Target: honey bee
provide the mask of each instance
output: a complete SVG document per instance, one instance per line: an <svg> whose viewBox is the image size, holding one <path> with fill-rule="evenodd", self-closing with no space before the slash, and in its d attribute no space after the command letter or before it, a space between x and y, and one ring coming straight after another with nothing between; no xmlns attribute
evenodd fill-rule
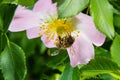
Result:
<svg viewBox="0 0 120 80"><path fill-rule="evenodd" d="M65 49L69 47L73 44L75 39L70 35L68 35L61 38L60 36L58 36L58 40L57 38L55 45L56 44L57 47L61 49Z"/></svg>
<svg viewBox="0 0 120 80"><path fill-rule="evenodd" d="M55 56L55 55L59 54L60 51L69 47L74 43L75 39L70 35L67 35L62 37L58 36L58 38L56 40L55 45L57 46L58 50L57 50L52 53L51 52L51 56Z"/></svg>

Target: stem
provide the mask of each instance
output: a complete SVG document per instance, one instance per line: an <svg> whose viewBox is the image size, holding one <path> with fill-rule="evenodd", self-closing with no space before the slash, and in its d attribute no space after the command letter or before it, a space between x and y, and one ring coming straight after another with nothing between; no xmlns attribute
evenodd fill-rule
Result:
<svg viewBox="0 0 120 80"><path fill-rule="evenodd" d="M8 46L10 42L8 37L5 32L4 34L6 38Z"/></svg>
<svg viewBox="0 0 120 80"><path fill-rule="evenodd" d="M88 7L86 13L87 15L89 12L90 8L90 4L89 2Z"/></svg>

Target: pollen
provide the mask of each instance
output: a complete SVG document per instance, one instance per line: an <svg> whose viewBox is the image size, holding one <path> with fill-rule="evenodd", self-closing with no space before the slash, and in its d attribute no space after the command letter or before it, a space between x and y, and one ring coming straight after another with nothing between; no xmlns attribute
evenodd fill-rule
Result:
<svg viewBox="0 0 120 80"><path fill-rule="evenodd" d="M52 20L54 21L50 22L49 28L48 26L48 31L52 29L53 29L54 33L55 32L60 36L65 35L67 33L71 33L74 29L74 28L71 21L69 21L65 19L55 19L57 20Z"/></svg>
<svg viewBox="0 0 120 80"><path fill-rule="evenodd" d="M75 29L71 21L70 20L62 19L56 19L49 21L45 23L46 24L42 26L41 29L45 31L44 34L46 34L48 36L48 40L53 39L55 38L53 38L54 36L51 37L51 35L55 35L56 34L61 37L64 36L68 35L75 30ZM44 28L43 29L43 27L44 27Z"/></svg>

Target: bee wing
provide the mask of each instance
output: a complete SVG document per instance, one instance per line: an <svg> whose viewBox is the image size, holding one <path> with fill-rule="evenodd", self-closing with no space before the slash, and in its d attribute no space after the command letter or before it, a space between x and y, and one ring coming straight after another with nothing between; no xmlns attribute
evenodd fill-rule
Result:
<svg viewBox="0 0 120 80"><path fill-rule="evenodd" d="M48 53L50 56L55 56L59 54L61 50L62 49L58 49L53 52L49 52L51 51L49 49Z"/></svg>
<svg viewBox="0 0 120 80"><path fill-rule="evenodd" d="M52 53L51 52L51 56L55 56L59 54L60 50L59 49L57 50Z"/></svg>

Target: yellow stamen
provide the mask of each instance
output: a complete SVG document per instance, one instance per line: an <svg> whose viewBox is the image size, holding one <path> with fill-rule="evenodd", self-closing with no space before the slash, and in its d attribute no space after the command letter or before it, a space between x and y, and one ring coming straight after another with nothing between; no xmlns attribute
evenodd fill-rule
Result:
<svg viewBox="0 0 120 80"><path fill-rule="evenodd" d="M42 27L45 27L40 29L45 30L44 33L44 34L48 35L49 39L47 40L55 39L53 37L55 36L50 36L52 33L52 35L55 34L59 35L61 37L69 34L75 30L74 26L73 26L72 22L65 19L56 19L45 23L46 25L45 26L43 25Z"/></svg>

